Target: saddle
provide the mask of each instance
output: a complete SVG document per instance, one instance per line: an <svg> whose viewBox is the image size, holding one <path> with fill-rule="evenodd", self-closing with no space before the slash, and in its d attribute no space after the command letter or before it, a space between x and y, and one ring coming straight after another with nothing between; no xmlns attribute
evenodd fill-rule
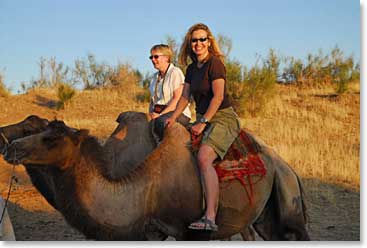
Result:
<svg viewBox="0 0 367 248"><path fill-rule="evenodd" d="M263 161L258 154L262 151L260 145L253 140L242 128L238 136L231 145L223 159L214 161L214 167L218 176L220 183L233 180L238 180L244 188L249 199L251 205L254 197L253 192L253 185L262 179L266 174L266 169ZM191 148L194 154L197 154L203 134L197 136L191 133Z"/></svg>

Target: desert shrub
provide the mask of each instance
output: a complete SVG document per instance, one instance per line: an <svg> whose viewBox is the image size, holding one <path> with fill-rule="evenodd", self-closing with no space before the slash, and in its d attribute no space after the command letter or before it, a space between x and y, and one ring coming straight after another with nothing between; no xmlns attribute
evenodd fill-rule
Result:
<svg viewBox="0 0 367 248"><path fill-rule="evenodd" d="M277 75L275 74L273 69L268 67L264 65L263 67L258 66L254 66L248 73L247 77L245 78L244 83L242 90L242 97L240 101L238 113L241 115L248 113L252 116L255 116L262 112L268 100L274 96L274 87L277 79Z"/></svg>
<svg viewBox="0 0 367 248"><path fill-rule="evenodd" d="M246 114L250 114L251 116L255 116L262 112L267 102L274 94L274 87L277 80L280 61L274 50L270 49L269 53L266 59L262 60L262 64L257 63L249 71L246 67L242 67L240 63L230 63L228 68L230 73L227 77L229 76L227 87L229 97L236 111L240 117L244 117ZM238 72L243 72L241 77Z"/></svg>
<svg viewBox="0 0 367 248"><path fill-rule="evenodd" d="M5 85L4 83L0 82L0 97L8 97L10 95L10 91L8 89Z"/></svg>
<svg viewBox="0 0 367 248"><path fill-rule="evenodd" d="M228 82L241 82L243 79L243 67L239 61L235 60L227 59L225 63L226 69L226 78Z"/></svg>
<svg viewBox="0 0 367 248"><path fill-rule="evenodd" d="M178 58L179 48L179 44L176 40L176 39L169 35L167 35L164 43L168 45L171 49L173 54L172 53L172 58L171 62L175 64L177 66L179 66ZM185 68L180 68L183 69Z"/></svg>
<svg viewBox="0 0 367 248"><path fill-rule="evenodd" d="M308 54L306 62L304 62L300 59L296 59L292 57L288 57L286 60L286 65L283 70L282 79L287 83L294 83L298 86L303 88L306 87L313 87L320 88L327 84L334 84L337 93L342 93L346 91L349 83L360 79L359 64L355 64L353 56L345 57L342 51L336 46L329 55L324 55L320 49L317 55Z"/></svg>
<svg viewBox="0 0 367 248"><path fill-rule="evenodd" d="M66 82L66 83L71 84L70 73L69 68L61 62L57 62L56 58L52 57L48 59L41 56L38 63L39 69L39 75L37 79L31 81L30 85L27 86L23 81L21 86L23 91L26 91L30 89L39 88L44 88L49 87L47 88L57 87L58 84Z"/></svg>
<svg viewBox="0 0 367 248"><path fill-rule="evenodd" d="M343 52L336 46L331 53L331 60L329 63L329 68L331 76L332 81L335 85L336 93L344 93L348 88L348 83L354 80L359 77L359 66L355 66L353 57L349 57L345 58Z"/></svg>
<svg viewBox="0 0 367 248"><path fill-rule="evenodd" d="M143 103L146 102L144 103L148 102L149 104L150 100L150 94L149 90L144 89L143 91L137 93L136 96L136 101L139 102Z"/></svg>
<svg viewBox="0 0 367 248"><path fill-rule="evenodd" d="M152 73L146 73L143 77L141 73L140 76L140 85L142 89L136 96L136 101L144 103L145 102L150 102L150 97L149 85L153 75Z"/></svg>
<svg viewBox="0 0 367 248"><path fill-rule="evenodd" d="M237 112L241 115L244 113L241 109L241 102L243 97L244 97L242 92L244 83L243 82L244 75L245 75L247 71L246 67L242 67L242 66L238 61L227 59L225 64L226 68L226 74L227 78L226 83L226 88L229 99L232 104ZM244 74L244 70L246 71Z"/></svg>
<svg viewBox="0 0 367 248"><path fill-rule="evenodd" d="M93 54L89 54L87 59L79 59L75 61L74 76L74 82L82 84L84 89L89 90L105 87L112 87L119 91L122 97L130 98L134 99L140 90L139 87L139 83L141 80L141 73L133 68L129 63L120 63L115 66L110 65L105 63L98 63Z"/></svg>
<svg viewBox="0 0 367 248"><path fill-rule="evenodd" d="M351 74L351 79L350 77L351 82L356 81L360 81L360 66L358 62L354 67Z"/></svg>
<svg viewBox="0 0 367 248"><path fill-rule="evenodd" d="M112 67L104 63L98 63L94 55L90 53L86 59L79 59L75 60L73 74L73 79L75 83L82 84L84 89L90 90L99 87L103 87L109 85L111 82L111 78L114 72Z"/></svg>
<svg viewBox="0 0 367 248"><path fill-rule="evenodd" d="M117 68L112 68L111 72L109 74L108 83L113 86L121 86L128 87L132 85L138 85L139 82L141 77L141 73L137 70L134 70L130 64L126 63L124 64L119 64L115 67Z"/></svg>
<svg viewBox="0 0 367 248"><path fill-rule="evenodd" d="M10 91L6 86L4 80L4 76L0 71L0 97L6 97L10 95L11 95L10 92Z"/></svg>
<svg viewBox="0 0 367 248"><path fill-rule="evenodd" d="M56 107L57 110L64 109L67 103L74 97L76 92L74 88L68 84L62 83L58 85L57 90L57 96L59 101L57 102Z"/></svg>
<svg viewBox="0 0 367 248"><path fill-rule="evenodd" d="M309 53L307 57L307 62L303 62L301 59L297 59L293 57L288 57L284 60L289 64L284 67L282 75L282 79L287 83L294 83L298 86L303 88L308 87L321 87L326 84L330 82L330 73L328 67L328 61L329 57L323 55L322 50L319 50L318 54L314 55Z"/></svg>
<svg viewBox="0 0 367 248"><path fill-rule="evenodd" d="M286 83L298 83L300 84L304 82L304 77L303 73L304 65L301 59L296 59L293 57L288 57L286 61L289 63L288 66L287 66L283 69L282 78Z"/></svg>

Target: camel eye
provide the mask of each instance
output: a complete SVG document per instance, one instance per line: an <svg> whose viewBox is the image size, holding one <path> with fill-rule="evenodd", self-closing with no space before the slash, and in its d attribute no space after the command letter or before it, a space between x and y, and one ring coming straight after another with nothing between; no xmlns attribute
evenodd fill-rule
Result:
<svg viewBox="0 0 367 248"><path fill-rule="evenodd" d="M24 130L24 136L29 136L35 133L36 132L32 132L32 130L26 130L28 129Z"/></svg>
<svg viewBox="0 0 367 248"><path fill-rule="evenodd" d="M56 135L48 135L50 136L43 137L42 140L45 144L50 146L55 145L55 144L57 141L59 137Z"/></svg>

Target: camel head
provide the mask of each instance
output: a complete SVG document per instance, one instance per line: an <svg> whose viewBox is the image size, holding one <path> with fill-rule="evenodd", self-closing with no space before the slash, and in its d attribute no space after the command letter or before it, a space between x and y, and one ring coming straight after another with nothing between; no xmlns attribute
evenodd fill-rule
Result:
<svg viewBox="0 0 367 248"><path fill-rule="evenodd" d="M5 151L8 144L12 142L13 140L24 137L34 134L39 133L45 130L49 123L47 119L44 119L39 117L35 115L30 115L22 121L18 123L2 127L0 127L0 154L4 154Z"/></svg>
<svg viewBox="0 0 367 248"><path fill-rule="evenodd" d="M87 130L77 130L66 126L64 122L55 120L50 123L45 131L18 139L14 140L7 148L4 157L7 162L14 164L28 164L47 165L51 165L63 168L72 161L80 157L80 145L88 135L89 131Z"/></svg>

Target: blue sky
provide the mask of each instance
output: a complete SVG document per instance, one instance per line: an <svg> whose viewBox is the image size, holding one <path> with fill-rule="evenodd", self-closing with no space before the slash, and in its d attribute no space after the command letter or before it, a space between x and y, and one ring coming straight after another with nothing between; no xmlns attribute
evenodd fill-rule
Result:
<svg viewBox="0 0 367 248"><path fill-rule="evenodd" d="M266 56L270 48L274 48L278 54L305 59L308 53L316 53L320 48L327 54L336 44L348 55L353 55L359 61L361 52L360 13L360 2L355 0L268 0L264 1L244 0L230 0L212 1L206 0L166 1L143 1L139 0L129 1L106 0L100 1L95 0L83 1L70 0L56 1L37 0L33 1L0 0L0 69L5 75L5 83L16 92L21 81L27 82L38 76L39 70L37 64L41 56L48 58L55 56L57 61L72 66L75 59L86 57L88 53L93 53L98 61L113 65L119 62L128 62L141 71L148 72L154 70L148 58L151 46L165 41L165 37L169 35L181 42L188 28L198 22L206 23L212 30L215 35L222 34L232 39L233 47L230 57L235 58L245 65L250 66L255 63L256 55Z"/></svg>

